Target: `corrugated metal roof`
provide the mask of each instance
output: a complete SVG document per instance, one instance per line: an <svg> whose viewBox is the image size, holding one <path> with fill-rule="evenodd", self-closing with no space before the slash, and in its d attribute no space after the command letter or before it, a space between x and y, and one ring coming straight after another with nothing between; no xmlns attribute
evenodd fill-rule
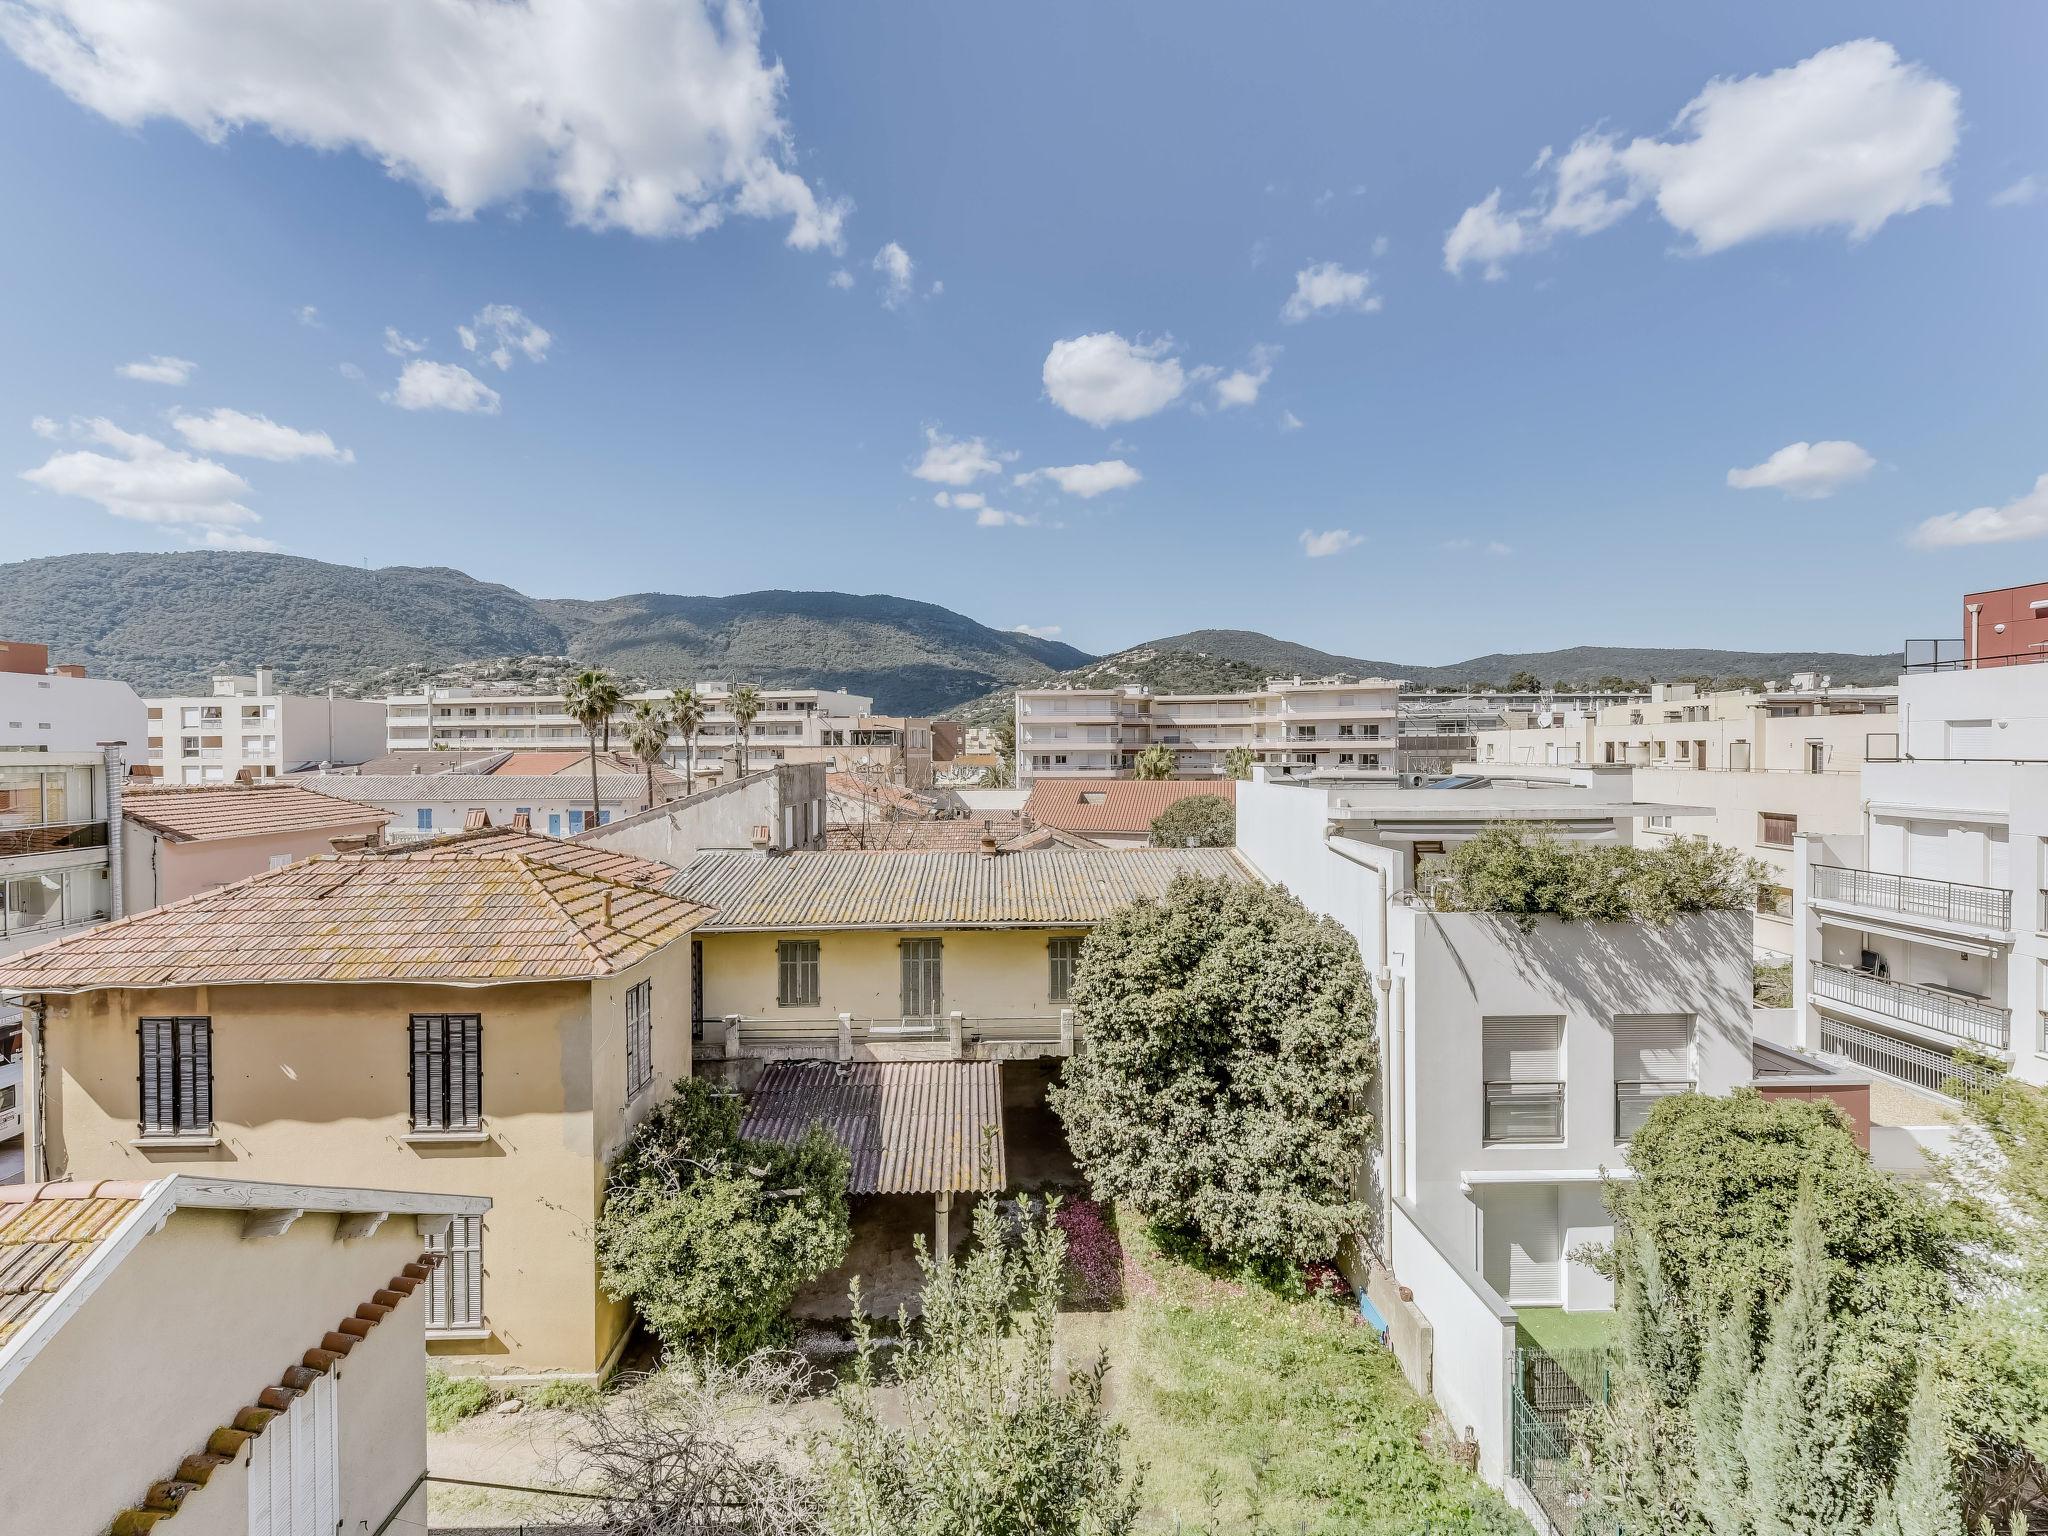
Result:
<svg viewBox="0 0 2048 1536"><path fill-rule="evenodd" d="M1036 823L1078 833L1114 833L1133 835L1148 834L1153 820L1176 801L1195 796L1211 796L1235 803L1236 783L1233 779L1181 780L1068 778L1035 778L1024 810Z"/></svg>
<svg viewBox="0 0 2048 1536"><path fill-rule="evenodd" d="M997 855L943 851L832 851L769 855L748 851L703 853L667 883L669 893L717 909L706 931L791 929L1061 926L1095 923L1132 900L1160 897L1179 873L1251 881L1254 877L1229 849L1044 849Z"/></svg>
<svg viewBox="0 0 2048 1536"><path fill-rule="evenodd" d="M150 1187L145 1183L106 1181L102 1182L16 1186L0 1190L0 1345L23 1330L136 1206Z"/></svg>
<svg viewBox="0 0 2048 1536"><path fill-rule="evenodd" d="M259 786L225 785L128 791L122 798L125 818L157 831L176 842L365 826L389 821L391 813L356 801L323 794L294 784L270 782Z"/></svg>
<svg viewBox="0 0 2048 1536"><path fill-rule="evenodd" d="M852 1162L848 1190L855 1194L904 1194L1000 1190L1007 1185L1000 1062L954 1061L832 1063L809 1061L769 1064L758 1081L743 1117L743 1137L794 1145L817 1122L846 1149Z"/></svg>

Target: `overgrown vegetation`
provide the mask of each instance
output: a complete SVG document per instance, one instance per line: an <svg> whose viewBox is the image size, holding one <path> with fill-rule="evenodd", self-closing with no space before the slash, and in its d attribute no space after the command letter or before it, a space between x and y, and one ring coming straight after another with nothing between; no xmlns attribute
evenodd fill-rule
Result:
<svg viewBox="0 0 2048 1536"><path fill-rule="evenodd" d="M1238 1263L1275 1262L1288 1267L1332 1256L1342 1235L1365 1229L1371 1216L1352 1193L1374 1126L1365 1104L1376 1061L1372 1003L1355 940L1332 919L1316 917L1283 889L1182 876L1161 901L1132 902L1098 925L1084 946L1074 983L1073 1004L1088 1021L1089 1050L1070 1060L1049 1098L1097 1195L1143 1212L1154 1222L1191 1233L1212 1253Z"/></svg>
<svg viewBox="0 0 2048 1536"><path fill-rule="evenodd" d="M786 1307L800 1286L842 1260L849 1240L846 1155L818 1126L796 1147L741 1140L739 1100L703 1078L686 1078L642 1123L614 1163L596 1236L602 1283L613 1297L631 1301L654 1334L671 1350L738 1359L784 1337Z"/></svg>
<svg viewBox="0 0 2048 1536"><path fill-rule="evenodd" d="M1233 846L1235 839L1235 810L1231 801L1215 795L1192 795L1174 802L1152 820L1150 840L1153 846L1170 848L1187 847L1219 848Z"/></svg>
<svg viewBox="0 0 2048 1536"><path fill-rule="evenodd" d="M1755 1007L1776 1009L1792 1007L1794 1002L1791 977L1792 968L1789 961L1776 965L1759 962L1753 965L1753 1002Z"/></svg>
<svg viewBox="0 0 2048 1536"><path fill-rule="evenodd" d="M426 1373L427 1424L430 1432L445 1432L462 1420L485 1410L494 1400L488 1381L476 1376L453 1376L438 1367L428 1366Z"/></svg>
<svg viewBox="0 0 2048 1536"><path fill-rule="evenodd" d="M1439 910L1497 913L1514 917L1527 927L1544 914L1572 921L1644 921L1662 923L1689 912L1753 909L1759 887L1775 878L1762 862L1700 837L1676 837L1655 848L1567 843L1545 828L1495 822L1432 865L1431 894Z"/></svg>

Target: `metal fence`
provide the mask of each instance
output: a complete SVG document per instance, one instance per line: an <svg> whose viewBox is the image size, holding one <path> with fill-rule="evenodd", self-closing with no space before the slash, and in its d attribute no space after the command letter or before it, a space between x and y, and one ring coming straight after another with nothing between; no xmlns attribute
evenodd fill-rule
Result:
<svg viewBox="0 0 2048 1536"><path fill-rule="evenodd" d="M1907 915L1998 929L2011 927L2011 891L1982 886L1830 866L1816 866L1812 871L1814 897Z"/></svg>
<svg viewBox="0 0 2048 1536"><path fill-rule="evenodd" d="M1611 1397L1612 1359L1605 1351L1592 1350L1551 1353L1531 1345L1517 1348L1514 1383L1510 1401L1511 1465L1514 1475L1536 1500L1557 1532L1573 1532L1578 1520L1578 1448L1583 1441L1585 1414Z"/></svg>
<svg viewBox="0 0 2048 1536"><path fill-rule="evenodd" d="M1949 1052L1897 1039L1851 1023L1821 1018L1821 1049L1929 1092L1946 1095L1950 1081L1958 1079L1974 1080L1975 1070L1958 1064Z"/></svg>
<svg viewBox="0 0 2048 1536"><path fill-rule="evenodd" d="M1968 1042L2005 1048L2010 1040L2009 1010L1976 999L1920 985L1881 978L1867 971L1815 961L1811 973L1811 995L1824 1000L1849 1004Z"/></svg>

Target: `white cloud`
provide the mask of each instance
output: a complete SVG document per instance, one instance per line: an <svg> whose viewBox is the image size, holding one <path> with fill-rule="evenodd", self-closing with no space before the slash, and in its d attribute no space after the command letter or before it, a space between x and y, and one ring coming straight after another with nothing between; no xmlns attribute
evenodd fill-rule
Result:
<svg viewBox="0 0 2048 1536"><path fill-rule="evenodd" d="M82 105L128 127L167 117L216 144L240 128L262 128L286 143L359 151L433 199L437 214L460 218L540 192L554 194L574 225L654 236L694 236L734 216L788 220L787 243L799 249L838 248L849 204L820 196L791 166L797 157L784 109L785 71L763 54L761 10L750 0L615 0L596 6L561 0L476 4L434 0L354 0L348 5L283 6L271 0L13 0L0 10L0 42Z"/></svg>
<svg viewBox="0 0 2048 1536"><path fill-rule="evenodd" d="M227 408L217 408L208 415L173 414L170 424L191 446L204 452L285 462L313 457L339 463L354 463L353 451L337 447L327 432L299 430L273 422L268 417L247 414Z"/></svg>
<svg viewBox="0 0 2048 1536"><path fill-rule="evenodd" d="M956 508L970 510L978 510L987 506L986 496L982 493L965 491L957 492L939 491L933 497L934 503L943 508Z"/></svg>
<svg viewBox="0 0 2048 1536"><path fill-rule="evenodd" d="M1262 346L1254 348L1248 366L1231 372L1213 381L1215 407L1220 410L1255 404L1262 388L1271 376L1273 359L1280 349Z"/></svg>
<svg viewBox="0 0 2048 1536"><path fill-rule="evenodd" d="M1012 627L1012 632L1046 640L1057 639L1063 631L1060 625L1049 625L1037 626L1021 624Z"/></svg>
<svg viewBox="0 0 2048 1536"><path fill-rule="evenodd" d="M481 352L501 371L510 370L516 353L535 363L544 361L553 339L550 333L528 318L519 307L492 303L484 307L468 326L457 326L458 335L465 349L473 353Z"/></svg>
<svg viewBox="0 0 2048 1536"><path fill-rule="evenodd" d="M828 285L835 289L843 291L851 289L855 283L854 275L846 268L837 268L827 278Z"/></svg>
<svg viewBox="0 0 2048 1536"><path fill-rule="evenodd" d="M1773 488L1800 499L1823 499L1843 486L1866 477L1877 462L1865 449L1851 441L1829 440L1809 443L1802 440L1785 446L1760 463L1746 468L1730 468L1725 479L1729 487L1743 490Z"/></svg>
<svg viewBox="0 0 2048 1536"><path fill-rule="evenodd" d="M1371 257L1378 258L1384 257L1390 249L1390 237L1382 233L1375 238L1370 247Z"/></svg>
<svg viewBox="0 0 2048 1536"><path fill-rule="evenodd" d="M317 306L308 304L297 307L295 315L301 325L309 327L319 327L321 323Z"/></svg>
<svg viewBox="0 0 2048 1536"><path fill-rule="evenodd" d="M935 427L928 425L925 429L926 447L921 459L908 471L915 477L930 483L958 487L968 486L981 477L1000 473L1005 459L1013 459L1015 454L998 454L980 437L954 439Z"/></svg>
<svg viewBox="0 0 2048 1536"><path fill-rule="evenodd" d="M338 365L338 372L345 378L355 381L361 381L365 376L361 367L352 362L344 361Z"/></svg>
<svg viewBox="0 0 2048 1536"><path fill-rule="evenodd" d="M1867 38L1836 45L1770 74L1711 80L1679 113L1666 137L1638 137L1625 144L1615 135L1589 131L1559 157L1545 149L1530 172L1548 182L1531 205L1503 212L1499 188L1465 211L1446 238L1443 264L1452 274L1476 264L1489 279L1500 277L1504 260L1546 247L1559 235L1587 235L1608 227L1647 201L1703 255L1765 236L1841 228L1854 240L1866 239L1891 218L1951 200L1945 174L1960 135L1959 93L1920 65L1904 62L1889 43Z"/></svg>
<svg viewBox="0 0 2048 1536"><path fill-rule="evenodd" d="M2012 207L2029 205L2038 199L2043 190L2040 179L2029 173L2003 188L1989 199L1989 205L1995 207Z"/></svg>
<svg viewBox="0 0 2048 1536"><path fill-rule="evenodd" d="M1250 266L1255 269L1262 265L1270 253L1271 243L1269 239L1263 237L1256 240L1251 247L1250 258Z"/></svg>
<svg viewBox="0 0 2048 1536"><path fill-rule="evenodd" d="M187 359L157 355L144 360L121 365L115 370L119 376L135 381L180 386L188 382L197 365Z"/></svg>
<svg viewBox="0 0 2048 1536"><path fill-rule="evenodd" d="M908 302L912 296L916 263L898 242L891 241L879 249L871 264L874 271L881 275L883 290L882 302L885 307L893 310Z"/></svg>
<svg viewBox="0 0 2048 1536"><path fill-rule="evenodd" d="M2039 476L2031 489L2003 505L1934 516L1921 523L1911 536L1911 542L1924 547L1949 547L2018 541L2048 536L2048 473Z"/></svg>
<svg viewBox="0 0 2048 1536"><path fill-rule="evenodd" d="M994 527L1013 526L1022 527L1037 526L1041 520L1034 514L1021 514L985 506L977 512L976 525L982 527Z"/></svg>
<svg viewBox="0 0 2048 1536"><path fill-rule="evenodd" d="M1283 410L1279 422L1279 430L1283 432L1294 432L1302 429L1305 424L1292 410Z"/></svg>
<svg viewBox="0 0 2048 1536"><path fill-rule="evenodd" d="M1048 396L1057 407L1098 428L1148 417L1172 404L1184 391L1189 379L1172 351L1171 339L1134 343L1111 331L1055 341L1043 363L1042 378Z"/></svg>
<svg viewBox="0 0 2048 1536"><path fill-rule="evenodd" d="M501 396L464 368L456 365L415 358L406 364L393 391L383 396L386 401L406 410L445 410L463 413L497 414L501 404Z"/></svg>
<svg viewBox="0 0 2048 1536"><path fill-rule="evenodd" d="M1298 537L1308 559L1322 559L1345 551L1364 543L1364 538L1347 529L1338 528L1319 532L1304 530Z"/></svg>
<svg viewBox="0 0 2048 1536"><path fill-rule="evenodd" d="M1311 264L1297 273L1295 289L1283 306L1280 318L1290 323L1298 323L1316 315L1333 312L1375 312L1383 306L1379 295L1370 293L1372 278L1369 272L1347 270L1334 261Z"/></svg>
<svg viewBox="0 0 2048 1536"><path fill-rule="evenodd" d="M223 464L170 448L156 439L123 430L102 417L71 421L67 434L111 452L81 449L57 453L39 467L23 472L21 478L50 492L92 501L116 517L170 529L190 543L223 548L276 548L272 542L247 531L261 519L240 500L250 491L247 481ZM46 418L38 418L38 435L55 436L67 430Z"/></svg>
<svg viewBox="0 0 2048 1536"><path fill-rule="evenodd" d="M38 415L32 418L30 423L31 429L36 435L45 439L55 439L62 433L61 424L47 416Z"/></svg>
<svg viewBox="0 0 2048 1536"><path fill-rule="evenodd" d="M1495 557L1504 557L1513 554L1512 546L1498 540L1481 541L1471 537L1459 537L1445 541L1442 546L1445 550L1455 552L1476 552Z"/></svg>
<svg viewBox="0 0 2048 1536"><path fill-rule="evenodd" d="M1139 470L1120 458L1093 463L1045 467L1014 476L1012 484L1021 488L1043 480L1050 480L1064 493L1085 499L1138 484L1143 478Z"/></svg>
<svg viewBox="0 0 2048 1536"><path fill-rule="evenodd" d="M386 326L383 335L383 349L392 356L405 357L419 354L425 350L426 341L406 337L394 327Z"/></svg>

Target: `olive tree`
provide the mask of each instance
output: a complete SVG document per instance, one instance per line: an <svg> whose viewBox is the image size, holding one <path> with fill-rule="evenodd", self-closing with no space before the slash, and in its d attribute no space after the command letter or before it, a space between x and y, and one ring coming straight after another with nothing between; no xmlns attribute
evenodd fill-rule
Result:
<svg viewBox="0 0 2048 1536"><path fill-rule="evenodd" d="M1193 795L1174 801L1151 822L1151 844L1160 847L1229 847L1235 842L1235 810L1231 801L1216 795Z"/></svg>

